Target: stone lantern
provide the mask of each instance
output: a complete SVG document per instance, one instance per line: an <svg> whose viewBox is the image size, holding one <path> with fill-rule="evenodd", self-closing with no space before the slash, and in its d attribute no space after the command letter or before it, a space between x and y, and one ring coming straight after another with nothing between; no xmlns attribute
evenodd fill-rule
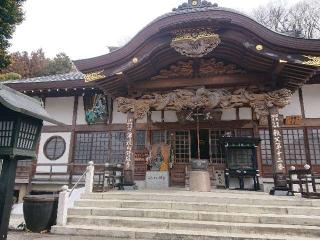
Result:
<svg viewBox="0 0 320 240"><path fill-rule="evenodd" d="M0 239L2 240L7 238L7 234L10 215L12 205L13 193L17 163L19 160L32 159L36 157L36 149L41 132L43 120L50 122L54 124L60 125L62 124L50 118L48 114L42 106L40 102L19 92L0 84Z"/></svg>

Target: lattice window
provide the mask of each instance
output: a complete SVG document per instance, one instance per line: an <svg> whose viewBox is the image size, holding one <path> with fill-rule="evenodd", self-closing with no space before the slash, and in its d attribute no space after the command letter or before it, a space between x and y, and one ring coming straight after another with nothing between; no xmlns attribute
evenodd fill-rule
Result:
<svg viewBox="0 0 320 240"><path fill-rule="evenodd" d="M34 146L35 140L37 134L38 126L30 123L25 122L21 122L20 127L19 134L17 142L17 146L18 148L31 150Z"/></svg>
<svg viewBox="0 0 320 240"><path fill-rule="evenodd" d="M110 137L109 133L105 132L101 132L99 133L92 133L92 142L91 157L91 161L98 164L108 162L111 160L109 158L110 154L109 147L110 141Z"/></svg>
<svg viewBox="0 0 320 240"><path fill-rule="evenodd" d="M308 128L307 131L308 137L308 141L310 152L310 156L311 164L316 165L320 165L320 128Z"/></svg>
<svg viewBox="0 0 320 240"><path fill-rule="evenodd" d="M30 167L32 164L33 160L19 160L17 163L17 167Z"/></svg>
<svg viewBox="0 0 320 240"><path fill-rule="evenodd" d="M242 129L234 129L234 135L237 137L253 137L254 133L253 135L253 129L248 129L244 128Z"/></svg>
<svg viewBox="0 0 320 240"><path fill-rule="evenodd" d="M270 138L269 131L268 129L261 129L259 130L259 134L261 141L261 146L260 144L262 162L263 165L272 165L272 155Z"/></svg>
<svg viewBox="0 0 320 240"><path fill-rule="evenodd" d="M305 149L304 134L303 129L284 129L282 130L283 134L284 155L284 157L287 165L291 166L292 165L302 165L306 163L306 154Z"/></svg>
<svg viewBox="0 0 320 240"><path fill-rule="evenodd" d="M165 143L165 145L168 141L167 131L165 130L154 130L156 131L152 131L151 136L152 145L153 144L160 144Z"/></svg>
<svg viewBox="0 0 320 240"><path fill-rule="evenodd" d="M190 158L190 140L189 131L176 131L175 142L175 148L176 158L176 162L184 163L188 163Z"/></svg>
<svg viewBox="0 0 320 240"><path fill-rule="evenodd" d="M231 153L231 158L229 163L229 167L232 168L244 168L244 169L253 167L252 164L253 153L252 149L232 149Z"/></svg>
<svg viewBox="0 0 320 240"><path fill-rule="evenodd" d="M109 158L110 154L109 147L110 138L109 133L105 132L95 132L93 133L77 133L76 138L74 160L75 163L86 164L90 161L94 161L94 163L102 163L109 162Z"/></svg>
<svg viewBox="0 0 320 240"><path fill-rule="evenodd" d="M64 139L62 137L58 136L54 136L50 138L46 141L46 142L43 149L45 156L50 160L56 160L62 157L65 152L66 148L66 144Z"/></svg>
<svg viewBox="0 0 320 240"><path fill-rule="evenodd" d="M0 147L10 147L12 144L12 140L13 128L14 122L12 121L0 121Z"/></svg>
<svg viewBox="0 0 320 240"><path fill-rule="evenodd" d="M113 163L123 163L125 159L125 155L126 137L126 133L122 131L112 131L111 134L111 155L110 162Z"/></svg>
<svg viewBox="0 0 320 240"><path fill-rule="evenodd" d="M224 148L220 143L219 141L222 136L224 136L227 131L225 130L214 130L210 131L210 139L211 157L211 163L218 164L224 164L225 162L225 152Z"/></svg>
<svg viewBox="0 0 320 240"><path fill-rule="evenodd" d="M144 150L146 147L146 131L138 130L140 131L136 131L135 140L135 148L138 150Z"/></svg>
<svg viewBox="0 0 320 240"><path fill-rule="evenodd" d="M2 175L2 171L3 159L0 159L0 177Z"/></svg>

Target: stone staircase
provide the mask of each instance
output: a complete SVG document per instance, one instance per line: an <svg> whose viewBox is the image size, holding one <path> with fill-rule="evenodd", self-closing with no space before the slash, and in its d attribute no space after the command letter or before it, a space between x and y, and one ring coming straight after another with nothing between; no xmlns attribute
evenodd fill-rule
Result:
<svg viewBox="0 0 320 240"><path fill-rule="evenodd" d="M163 240L170 239L174 240L189 239L209 240L214 239L314 239L320 239L320 200L309 200L298 197L287 197L271 196L264 193L217 190L210 193L199 193L172 190L168 191L116 191L105 193L84 194L80 200L75 202L75 206L69 210L67 226L54 226L51 231L56 234L62 234L86 236L100 236L104 239L144 239Z"/></svg>

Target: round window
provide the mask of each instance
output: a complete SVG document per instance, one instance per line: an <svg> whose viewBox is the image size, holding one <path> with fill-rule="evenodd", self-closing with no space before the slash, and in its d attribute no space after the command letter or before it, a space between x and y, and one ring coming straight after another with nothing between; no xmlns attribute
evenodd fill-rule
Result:
<svg viewBox="0 0 320 240"><path fill-rule="evenodd" d="M44 146L44 153L46 157L50 160L56 160L63 156L63 153L64 155L66 149L66 145L65 141L62 137L58 136L52 136L54 137L50 137L46 142Z"/></svg>

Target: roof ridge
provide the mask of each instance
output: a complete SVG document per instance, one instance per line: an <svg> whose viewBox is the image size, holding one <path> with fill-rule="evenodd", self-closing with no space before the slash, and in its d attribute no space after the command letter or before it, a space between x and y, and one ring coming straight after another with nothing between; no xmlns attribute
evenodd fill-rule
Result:
<svg viewBox="0 0 320 240"><path fill-rule="evenodd" d="M84 74L79 71L74 71L67 73L50 75L37 77L29 78L25 78L21 79L13 80L2 81L3 84L13 84L18 83L37 82L53 82L79 80L83 80L84 78Z"/></svg>

